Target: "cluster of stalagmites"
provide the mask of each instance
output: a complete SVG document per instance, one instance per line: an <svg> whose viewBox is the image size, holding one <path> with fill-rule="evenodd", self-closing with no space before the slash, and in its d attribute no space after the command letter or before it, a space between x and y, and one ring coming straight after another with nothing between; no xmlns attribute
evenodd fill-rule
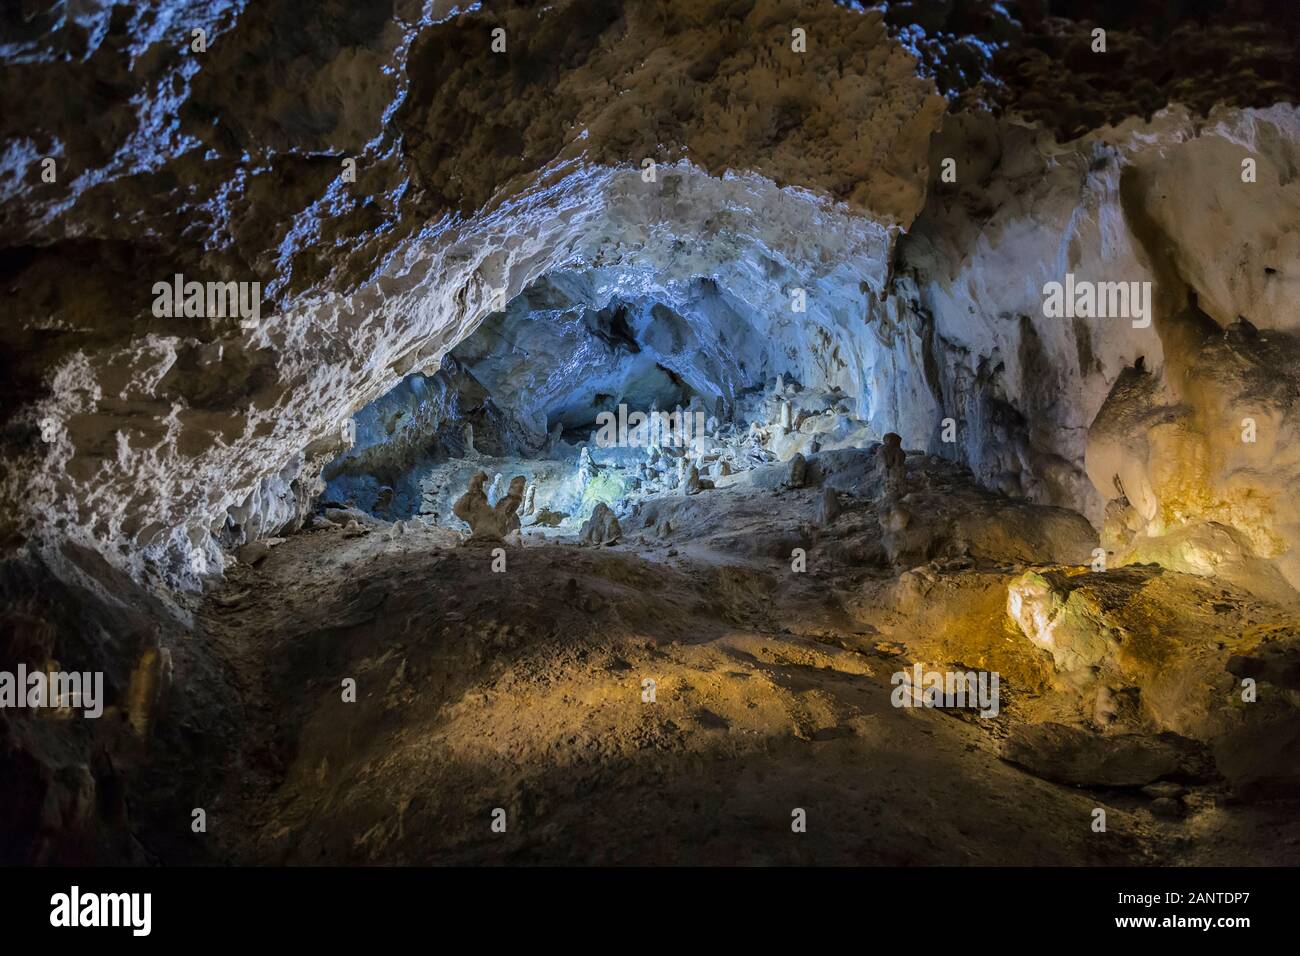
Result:
<svg viewBox="0 0 1300 956"><path fill-rule="evenodd" d="M687 441L660 441L649 425L633 436L635 446L645 448L645 458L633 466L628 498L635 500L666 494L694 495L717 487L720 480L777 461L803 460L803 453L820 451L823 436L835 430L867 441L865 426L849 416L845 397L838 389L827 392L806 391L785 376L778 377L758 400L749 402L752 417L741 414L742 424L724 421L721 400L712 415L706 417L702 401L696 395L684 411L680 406L669 416L669 421L694 423L686 426Z"/></svg>
<svg viewBox="0 0 1300 956"><path fill-rule="evenodd" d="M714 488L719 479L776 461L789 461L797 456L817 452L825 445L841 447L867 443L871 438L864 424L849 414L847 397L838 389L827 391L807 390L784 375L775 379L759 400L750 402L748 425L724 424L721 405L706 419L700 398L694 397L685 412L679 407L673 414L673 420L680 421L683 415L700 426L687 442L660 442L644 439L638 443L646 449L646 459L635 467L632 488L642 497L674 493L691 495Z"/></svg>
<svg viewBox="0 0 1300 956"><path fill-rule="evenodd" d="M520 470L529 470L531 477L517 474L505 495L499 498L504 475L478 471L469 478L469 490L455 502L451 513L470 527L470 542L499 541L522 528L574 528L580 544L615 544L623 535L620 524L646 500L695 496L732 483L739 476L763 466L782 465L776 491L804 488L809 456L824 450L873 446L868 426L850 414L848 398L839 390L806 389L783 374L762 390L738 399L730 419L720 398L709 415L700 396L666 414L654 409L614 447L594 432L590 443L566 454L563 440L554 435L547 447L559 460L520 461ZM900 504L905 458L899 435L890 432L877 448L891 511L886 530L900 531L908 519ZM819 499L815 522L828 527L842 511L836 491L826 488ZM445 477L427 482L429 489L444 487ZM592 447L607 450L599 463L592 454ZM430 497L430 515L437 521L436 501Z"/></svg>

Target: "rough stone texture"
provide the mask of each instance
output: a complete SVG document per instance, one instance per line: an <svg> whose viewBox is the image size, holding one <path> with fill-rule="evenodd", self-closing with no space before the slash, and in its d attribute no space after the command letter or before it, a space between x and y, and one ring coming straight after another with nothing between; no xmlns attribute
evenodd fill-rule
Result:
<svg viewBox="0 0 1300 956"><path fill-rule="evenodd" d="M1285 309L1260 306L1252 314L1288 323L1287 330L1260 331L1238 322L1221 331L1211 323L1190 342L1181 369L1167 369L1164 378L1132 373L1118 381L1089 431L1087 467L1098 489L1111 480L1111 493L1132 511L1136 535L1107 541L1122 561L1152 560L1188 571L1250 578L1266 589L1278 572L1257 568L1258 559L1272 559L1291 587L1300 582L1300 552L1297 548L1300 508L1292 491L1300 474L1297 363L1300 359L1300 343L1294 331L1300 320Z"/></svg>
<svg viewBox="0 0 1300 956"><path fill-rule="evenodd" d="M521 529L517 512L523 500L525 476L516 476L511 480L508 491L493 503L482 487L488 476L481 470L471 478L468 490L455 503L452 510L455 516L471 528L470 542L501 542L508 535Z"/></svg>
<svg viewBox="0 0 1300 956"><path fill-rule="evenodd" d="M96 125L82 123L78 95L93 75L54 61L70 35L57 23L32 22L25 42L9 51L43 93L5 116L6 163L14 172L0 242L20 249L4 336L22 404L8 414L5 538L12 547L62 522L62 534L128 547L135 572L175 583L223 565L211 538L232 508L258 509L260 482L289 468L303 449L335 448L342 421L413 371L430 370L492 310L550 270L594 268L684 308L687 278L706 275L754 313L769 316L811 374L821 358L800 344L823 329L846 343L853 317L837 303L841 290L883 286L892 231L913 217L922 202L926 140L943 106L875 15L847 11L828 2L797 8L817 52L796 62L787 42L795 5L764 1L739 6L637 3L623 9L582 2L431 17L410 10L328 4L305 33L287 3L246 11L220 5L158 17L102 14L89 38L103 82L125 83L132 56L146 61L129 82L148 91L130 107L115 101ZM152 283L180 272L192 279L261 281L265 300L257 329L151 316ZM66 141L60 182L37 186L38 158ZM490 53L490 30L501 23L514 44L510 57ZM787 288L809 291L808 319L793 321ZM307 111L289 112L287 86L313 90ZM208 28L208 54L186 47L192 26ZM75 287L56 278L70 260L87 265ZM357 158L357 183L340 178L344 157ZM661 163L654 184L640 177L646 156ZM107 314L89 330L79 317Z"/></svg>
<svg viewBox="0 0 1300 956"><path fill-rule="evenodd" d="M818 499L814 519L816 525L823 528L831 526L842 511L837 493L831 488L827 487L823 489Z"/></svg>
<svg viewBox="0 0 1300 956"><path fill-rule="evenodd" d="M1236 793L1246 800L1268 800L1300 797L1300 725L1292 711L1268 721L1257 722L1219 740L1216 750L1218 765Z"/></svg>
<svg viewBox="0 0 1300 956"><path fill-rule="evenodd" d="M1030 640L1051 653L1058 669L1068 672L1100 667L1111 656L1118 641L1113 624L1106 620L1107 609L1094 592L1083 587L1071 587L1072 581L1029 570L1008 588L1008 613Z"/></svg>
<svg viewBox="0 0 1300 956"><path fill-rule="evenodd" d="M1144 0L1119 4L1098 0L949 0L943 3L903 0L886 5L885 19L958 111L986 110L1014 116L1053 131L1063 140L1134 115L1147 119L1173 101L1205 113L1221 102L1247 108L1300 99L1300 61L1293 54L1300 39L1300 13L1293 5L1257 0L1221 0L1194 4ZM1093 29L1105 28L1107 52L1094 52Z"/></svg>
<svg viewBox="0 0 1300 956"><path fill-rule="evenodd" d="M579 534L580 543L591 545L606 545L616 543L623 534L618 519L607 505L602 502L597 504L590 517L583 525Z"/></svg>
<svg viewBox="0 0 1300 956"><path fill-rule="evenodd" d="M1120 69L1094 70L1139 117L1059 145L1051 135L971 110L949 118L927 152L944 104L875 12L765 0L734 5L684 3L505 5L475 12L325 3L305 32L289 4L126 10L91 6L73 22L33 16L0 52L20 76L5 99L5 199L0 242L13 251L2 354L13 385L5 418L4 538L9 548L58 534L100 547L134 574L175 585L222 569L220 548L290 527L314 493L346 419L413 371L429 372L488 315L547 273L568 273L584 309L636 298L697 320L711 379L793 370L804 384L842 385L877 432L897 430L908 445L964 458L990 486L1101 517L1116 473L1156 469L1113 432L1087 433L1122 372L1141 359L1160 382L1152 400L1192 416L1179 457L1209 455L1201 486L1181 496L1145 475L1164 513L1148 530L1222 514L1223 489L1251 504L1228 522L1295 581L1295 517L1275 493L1296 467L1277 451L1294 437L1286 403L1294 374L1257 399L1248 369L1289 354L1284 338L1242 351L1243 372L1204 392L1186 385L1205 337L1188 336L1187 300L1222 329L1243 315L1258 329L1292 334L1298 319L1287 285L1297 249L1297 109L1220 109L1204 120L1119 87ZM1083 276L1157 281L1154 327L1041 318L1041 285L1071 270ZM262 282L263 317L257 329L150 315L152 283L180 272L191 278ZM945 14L963 35L984 30L1001 53L971 75L993 75L1028 39L1067 30L1063 57L1086 28L962 4ZM1227 457L1222 418L1260 417L1261 443ZM1153 43L1135 15L1116 46L1130 60ZM1032 109L1025 82L1004 82L1007 110ZM1243 184L1233 170L1247 153L1259 160L1258 183ZM938 181L939 158L959 157L957 184ZM809 54L790 52L791 22L809 33ZM59 182L39 182L41 156L59 159ZM1285 76L1256 86L1256 100L1289 90ZM510 53L490 53L490 30L505 27ZM192 27L208 30L208 53L187 48ZM957 421L956 447L937 440L946 416ZM807 290L808 313L790 313L793 288ZM357 158L358 182L342 182L341 161ZM895 29L929 15L892 10ZM653 184L641 178L643 158L659 163ZM59 280L69 262L81 266L76 284ZM140 90L129 104L109 90ZM1246 75L1250 59L1223 75Z"/></svg>
<svg viewBox="0 0 1300 956"><path fill-rule="evenodd" d="M1167 777L1202 780L1213 775L1213 763L1195 742L1171 733L1157 736L1133 735L1101 736L1060 724L1046 723L1018 727L1004 744L1003 758L1045 779L1074 786L1109 787L1139 787Z"/></svg>
<svg viewBox="0 0 1300 956"><path fill-rule="evenodd" d="M434 375L412 373L395 388L354 414L355 442L342 450L321 472L325 498L341 501L353 500L362 509L376 509L386 486L392 491L387 511L391 517L410 516L419 512L424 492L419 479L433 467L454 456L475 460L482 456L498 457L529 450L529 437L512 415L501 409L479 381L449 356ZM467 443L468 434L473 434L473 445Z"/></svg>
<svg viewBox="0 0 1300 956"><path fill-rule="evenodd" d="M0 560L0 670L13 674L20 662L63 670L103 673L103 714L97 718L62 719L48 713L6 708L0 719L0 853L1 863L147 863L149 854L131 835L131 828L155 822L161 805L169 816L214 767L229 759L214 739L230 732L230 690L212 664L213 649L208 642L192 640L192 615L166 597L143 588L93 550L67 543L30 561ZM141 760L145 739L159 754L150 766ZM185 685L183 693L173 693L173 675Z"/></svg>
<svg viewBox="0 0 1300 956"><path fill-rule="evenodd" d="M780 481L780 487L789 490L803 488L806 482L807 464L805 457L801 454L796 454L786 462Z"/></svg>
<svg viewBox="0 0 1300 956"><path fill-rule="evenodd" d="M869 391L873 424L902 434L906 444L964 458L990 487L1080 509L1099 525L1106 502L1116 497L1116 475L1140 511L1144 533L1159 536L1177 525L1215 519L1247 535L1259 557L1276 558L1293 583L1297 521L1280 490L1296 480L1293 355L1300 316L1287 293L1300 236L1300 185L1293 174L1300 157L1300 110L1281 105L1262 110L1217 110L1204 120L1173 106L1146 122L1130 120L1062 145L1042 133L971 113L949 118L932 151L931 201L901 244L893 296L868 314L888 350L878 357ZM1044 318L1042 287L1069 274L1093 281L1152 281L1153 319L1149 329L1118 319ZM942 184L935 176L935 156L961 155L957 184ZM1240 437L1247 416L1258 422L1258 440L1247 446ZM1257 161L1257 182L1242 183L1241 160ZM956 423L956 447L940 440L945 417ZM1146 436L1148 426L1167 421L1172 426Z"/></svg>
<svg viewBox="0 0 1300 956"><path fill-rule="evenodd" d="M1238 677L1247 677L1272 684L1279 688L1292 691L1300 691L1300 639L1294 638L1290 640L1263 645L1255 655L1232 656L1227 663L1227 670Z"/></svg>

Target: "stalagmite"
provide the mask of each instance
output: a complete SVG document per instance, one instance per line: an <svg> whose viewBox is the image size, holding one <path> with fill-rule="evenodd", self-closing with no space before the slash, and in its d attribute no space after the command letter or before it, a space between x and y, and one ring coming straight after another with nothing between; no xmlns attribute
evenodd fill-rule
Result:
<svg viewBox="0 0 1300 956"><path fill-rule="evenodd" d="M579 534L579 541L584 544L595 545L608 545L616 543L623 534L618 519L604 502L597 504L590 517L583 525Z"/></svg>
<svg viewBox="0 0 1300 956"><path fill-rule="evenodd" d="M906 455L901 446L901 438L898 434L890 432L885 435L882 443L878 449L884 480L884 493L889 497L897 497L903 493L906 480Z"/></svg>
<svg viewBox="0 0 1300 956"><path fill-rule="evenodd" d="M159 717L171 683L172 675L172 658L170 650L159 645L156 633L153 641L143 649L135 667L132 671L127 689L125 707L130 726L138 737L147 739L156 721Z"/></svg>

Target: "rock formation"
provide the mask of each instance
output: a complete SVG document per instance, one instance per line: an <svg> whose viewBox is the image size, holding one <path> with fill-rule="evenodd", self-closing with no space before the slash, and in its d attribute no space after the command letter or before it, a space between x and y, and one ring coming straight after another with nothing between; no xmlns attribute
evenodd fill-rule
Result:
<svg viewBox="0 0 1300 956"><path fill-rule="evenodd" d="M693 495L705 490L712 489L714 485L713 481L705 478L701 478L698 466L692 463L689 467L684 486L684 493L687 495Z"/></svg>
<svg viewBox="0 0 1300 956"><path fill-rule="evenodd" d="M806 480L807 462L802 454L795 454L787 463L780 484L783 489L797 489L803 487Z"/></svg>
<svg viewBox="0 0 1300 956"><path fill-rule="evenodd" d="M472 526L475 520L481 520L484 515L491 510L483 486L487 481L488 476L485 472L479 471L471 478L468 489L455 503L453 507L453 514L461 520Z"/></svg>
<svg viewBox="0 0 1300 956"><path fill-rule="evenodd" d="M841 512L841 507L838 496L834 489L828 487L823 489L817 505L814 521L817 526L824 528L830 527Z"/></svg>
<svg viewBox="0 0 1300 956"><path fill-rule="evenodd" d="M622 534L621 528L617 518L609 507L601 501L594 509L590 518L583 524L579 536L580 543L591 545L605 545L617 543Z"/></svg>
<svg viewBox="0 0 1300 956"><path fill-rule="evenodd" d="M523 501L525 479L522 475L513 478L505 495L494 505L489 505L489 496L482 490L487 478L486 472L479 471L470 479L469 489L454 503L453 512L455 516L469 525L471 529L470 543L502 542L509 533L520 530L520 521L516 513Z"/></svg>
<svg viewBox="0 0 1300 956"><path fill-rule="evenodd" d="M564 0L481 4L25 3L0 15L0 249L4 254L0 323L0 661L104 673L115 730L60 731L68 714L0 718L0 862L222 862L559 861L576 846L631 846L626 826L605 811L629 767L665 786L646 822L704 861L741 842L678 815L756 778L801 801L799 765L845 802L843 820L872 840L808 834L819 858L840 863L861 847L911 863L917 825L975 861L1014 851L1040 862L1133 862L1186 845L1163 828L1196 818L1203 854L1294 856L1295 842L1247 846L1266 826L1244 802L1298 793L1294 635L1300 569L1300 73L1294 3L1086 4L981 1L865 5L818 0ZM1016 698L994 733L864 706L898 658L1005 668ZM533 824L508 851L430 824L501 796L478 785L513 760ZM1093 799L1044 781L1145 794L1133 849L1093 849L1058 826ZM879 780L859 774L882 754L923 753L953 778L993 781L973 795L903 765L904 787L935 793L937 823L901 818ZM189 843L150 832L201 794L269 825ZM350 715L381 732L357 734L302 690L335 684L340 661L385 677ZM650 668L669 670L658 710L577 717L571 701L611 702ZM460 549L453 514L477 544L529 538L502 575ZM260 727L270 694L297 695L279 729ZM591 820L565 818L572 793L591 795ZM447 627L436 658L414 638ZM370 820L399 798L396 830ZM643 840L623 858L663 863ZM693 782L668 770L718 762ZM988 828L1035 839L964 839ZM1009 805L1003 794L1029 784L1036 798Z"/></svg>
<svg viewBox="0 0 1300 956"><path fill-rule="evenodd" d="M884 493L891 498L901 496L904 491L906 480L906 455L901 446L901 436L891 432L884 435L882 443L878 448L878 454L884 478Z"/></svg>
<svg viewBox="0 0 1300 956"><path fill-rule="evenodd" d="M126 714L132 729L139 737L147 739L161 713L164 702L170 689L173 671L171 651L167 648L159 646L156 635L154 642L145 647L136 666L132 671L126 695Z"/></svg>

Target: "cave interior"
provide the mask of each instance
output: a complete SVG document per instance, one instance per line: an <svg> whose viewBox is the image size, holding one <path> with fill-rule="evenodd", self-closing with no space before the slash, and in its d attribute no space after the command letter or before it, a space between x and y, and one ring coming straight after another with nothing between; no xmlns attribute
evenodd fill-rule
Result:
<svg viewBox="0 0 1300 956"><path fill-rule="evenodd" d="M5 12L1 240L5 286L0 541L0 863L1233 865L1300 863L1300 125L1300 13L1271 16L1249 2L1099 4L660 0L408 4L221 1ZM54 692L55 674L85 675L73 700Z"/></svg>

